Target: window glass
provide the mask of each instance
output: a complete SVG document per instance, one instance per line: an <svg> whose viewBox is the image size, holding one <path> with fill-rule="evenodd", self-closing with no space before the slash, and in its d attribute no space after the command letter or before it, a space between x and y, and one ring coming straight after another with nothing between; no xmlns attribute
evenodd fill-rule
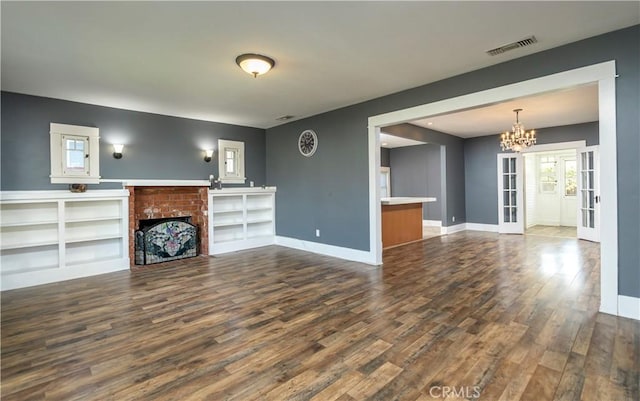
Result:
<svg viewBox="0 0 640 401"><path fill-rule="evenodd" d="M565 160L564 166L565 168L565 196L576 196L577 192L577 165L576 160Z"/></svg>
<svg viewBox="0 0 640 401"><path fill-rule="evenodd" d="M225 149L225 170L227 175L237 175L237 151L236 151L232 149Z"/></svg>
<svg viewBox="0 0 640 401"><path fill-rule="evenodd" d="M556 158L553 156L541 156L539 159L539 173L540 193L556 193L557 178L556 165Z"/></svg>
<svg viewBox="0 0 640 401"><path fill-rule="evenodd" d="M84 171L85 163L84 140L68 139L65 141L66 145L65 153L66 151L66 165L67 169L78 170Z"/></svg>

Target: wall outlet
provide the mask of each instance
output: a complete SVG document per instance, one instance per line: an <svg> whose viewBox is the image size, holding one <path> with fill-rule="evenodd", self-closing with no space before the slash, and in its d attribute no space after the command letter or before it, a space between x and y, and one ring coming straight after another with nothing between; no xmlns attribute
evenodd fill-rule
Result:
<svg viewBox="0 0 640 401"><path fill-rule="evenodd" d="M315 235L316 237L320 237L320 230L318 229L315 230Z"/></svg>
<svg viewBox="0 0 640 401"><path fill-rule="evenodd" d="M456 219L455 216L452 216L452 222L455 222Z"/></svg>

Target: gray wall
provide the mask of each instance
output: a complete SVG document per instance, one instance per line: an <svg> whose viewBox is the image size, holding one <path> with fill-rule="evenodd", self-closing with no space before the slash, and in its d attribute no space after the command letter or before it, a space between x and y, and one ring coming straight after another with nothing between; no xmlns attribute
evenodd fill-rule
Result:
<svg viewBox="0 0 640 401"><path fill-rule="evenodd" d="M277 230L280 235L363 250L369 250L367 123L368 117L497 87L614 59L619 77L616 82L618 160L619 264L619 288L622 295L640 297L640 180L639 176L640 120L637 113L640 106L640 24L632 27L598 36L495 65L415 88L272 128L267 130L267 181L279 186L277 198ZM300 157L294 142L302 129L315 128L319 136L320 146L316 155L310 159ZM325 224L328 232L338 235L313 238L314 224ZM464 180L456 183L464 191ZM315 177L319 178L315 184L308 184Z"/></svg>
<svg viewBox="0 0 640 401"><path fill-rule="evenodd" d="M218 175L217 151L211 163L205 163L203 148L217 148L218 138L245 141L246 166L245 171L248 179L259 185L265 184L265 131L261 129L117 109L55 99L2 92L1 97L2 112L1 117L1 190L33 190L66 189L67 185L50 184L49 124L53 122L96 127L100 128L100 172L103 179L135 178L142 179L207 179L210 174ZM112 143L124 143L123 159L118 160L112 158ZM119 188L119 184L90 185L90 188Z"/></svg>
<svg viewBox="0 0 640 401"><path fill-rule="evenodd" d="M497 154L502 152L499 145L499 135L492 135L467 139L464 144L465 166L466 208L468 222L484 224L498 224ZM598 122L547 128L536 128L537 144L544 144L585 140L588 146L599 144Z"/></svg>
<svg viewBox="0 0 640 401"><path fill-rule="evenodd" d="M369 249L368 224L368 174L367 135L352 134L368 130L365 115L353 116L348 108L331 113L331 118L321 115L267 130L267 182L277 185L276 202L276 229L278 235L350 248L364 250ZM304 157L297 149L297 139L304 129L313 129L318 137L318 149L312 157ZM320 238L315 237L315 229L320 229Z"/></svg>
<svg viewBox="0 0 640 401"><path fill-rule="evenodd" d="M390 153L391 149L385 148L380 148L381 167L390 167Z"/></svg>
<svg viewBox="0 0 640 401"><path fill-rule="evenodd" d="M423 220L441 220L441 146L434 144L426 144L424 145L410 146L390 149L391 190L392 196L404 196L435 197L437 201L423 204Z"/></svg>
<svg viewBox="0 0 640 401"><path fill-rule="evenodd" d="M385 127L385 132L398 136L439 145L440 151L441 188L439 200L440 204L442 226L454 225L466 222L464 175L464 150L463 139L437 131L409 124L400 124L393 126Z"/></svg>

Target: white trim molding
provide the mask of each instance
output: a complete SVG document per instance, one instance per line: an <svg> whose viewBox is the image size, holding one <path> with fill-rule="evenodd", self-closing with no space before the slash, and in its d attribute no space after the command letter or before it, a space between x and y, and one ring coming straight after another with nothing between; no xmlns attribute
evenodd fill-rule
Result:
<svg viewBox="0 0 640 401"><path fill-rule="evenodd" d="M193 186L209 187L211 183L207 180L184 180L162 179L101 179L100 182L103 183L121 183L123 187L130 186Z"/></svg>
<svg viewBox="0 0 640 401"><path fill-rule="evenodd" d="M587 146L586 140L582 140L578 141L558 142L548 144L534 145L521 151L522 154L538 152L556 151L560 150L573 149L577 149L582 148Z"/></svg>
<svg viewBox="0 0 640 401"><path fill-rule="evenodd" d="M376 266L378 264L372 259L369 251L365 251L319 243L310 241L306 241L288 237L280 236L276 236L275 244L286 247L337 258L352 261L363 263Z"/></svg>
<svg viewBox="0 0 640 401"><path fill-rule="evenodd" d="M442 222L439 220L423 220L423 226L428 227L442 227Z"/></svg>
<svg viewBox="0 0 640 401"><path fill-rule="evenodd" d="M624 317L636 320L640 320L640 298L618 295L618 315Z"/></svg>
<svg viewBox="0 0 640 401"><path fill-rule="evenodd" d="M498 228L499 226L495 224L487 224L471 223L467 222L466 225L466 230L475 231L493 232L496 233L498 232Z"/></svg>
<svg viewBox="0 0 640 401"><path fill-rule="evenodd" d="M441 230L441 234L450 234L463 231L466 230L466 223L463 223L455 225L442 227Z"/></svg>
<svg viewBox="0 0 640 401"><path fill-rule="evenodd" d="M618 315L618 240L617 177L616 88L615 84L616 70L615 60L604 62L469 94L369 117L368 122L369 178L369 209L370 255L381 265L382 256L380 194L378 180L380 161L380 128L388 126L408 122L432 116L501 102L527 96L588 84L597 83L599 91L599 125L601 164L601 176L608 178L601 181L601 239L601 247L600 312Z"/></svg>

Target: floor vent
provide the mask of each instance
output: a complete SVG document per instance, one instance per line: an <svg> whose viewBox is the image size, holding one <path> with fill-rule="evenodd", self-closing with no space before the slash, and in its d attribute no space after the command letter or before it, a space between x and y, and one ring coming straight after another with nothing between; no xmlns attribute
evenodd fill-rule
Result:
<svg viewBox="0 0 640 401"><path fill-rule="evenodd" d="M531 45L538 42L534 35L530 36L530 37L508 44L487 51L486 53L492 56L498 55L514 49L523 47Z"/></svg>

